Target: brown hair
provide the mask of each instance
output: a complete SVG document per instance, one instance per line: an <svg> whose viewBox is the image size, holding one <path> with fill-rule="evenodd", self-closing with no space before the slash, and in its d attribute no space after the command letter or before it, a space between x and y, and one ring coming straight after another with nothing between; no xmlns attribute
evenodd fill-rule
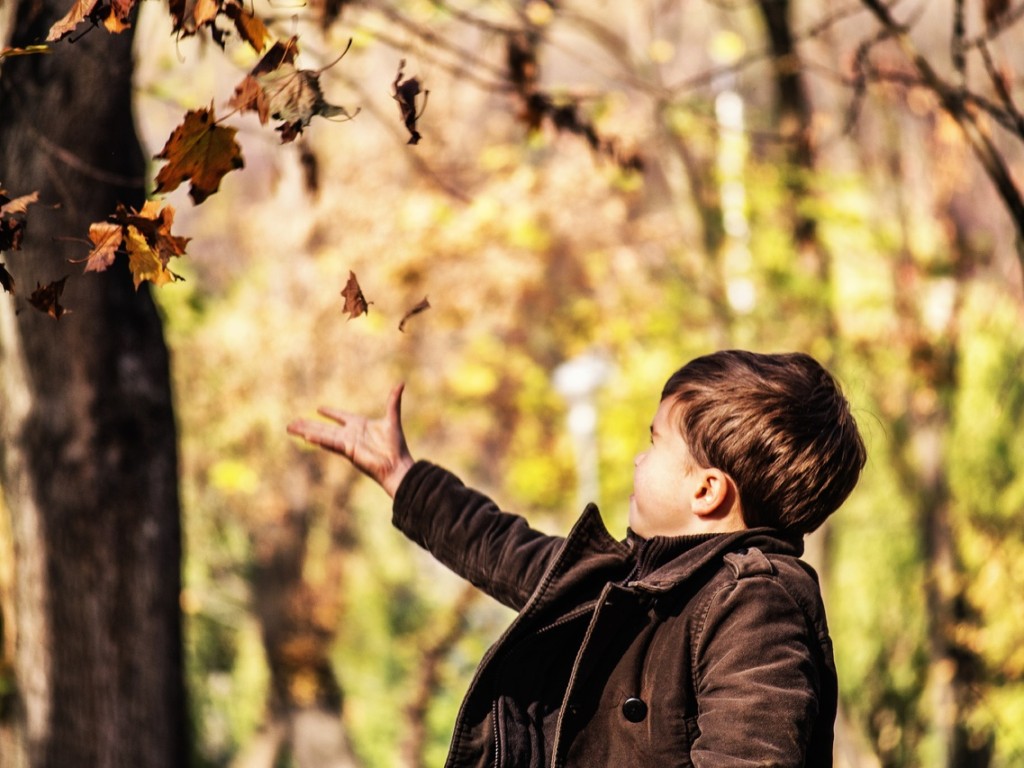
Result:
<svg viewBox="0 0 1024 768"><path fill-rule="evenodd" d="M662 399L675 398L674 413L682 435L696 461L703 467L714 467L727 473L737 485L746 524L750 527L768 526L807 534L822 524L843 502L855 486L866 461L866 451L849 406L836 380L813 358L803 353L767 354L728 350L696 358L672 375L663 389Z"/></svg>

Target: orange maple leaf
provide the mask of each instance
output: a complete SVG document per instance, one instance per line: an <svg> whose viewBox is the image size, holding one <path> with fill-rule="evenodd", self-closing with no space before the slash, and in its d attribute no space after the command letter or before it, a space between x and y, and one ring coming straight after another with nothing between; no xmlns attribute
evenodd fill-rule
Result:
<svg viewBox="0 0 1024 768"><path fill-rule="evenodd" d="M217 15L221 11L219 0L196 0L192 12L192 18L196 29L213 22Z"/></svg>
<svg viewBox="0 0 1024 768"><path fill-rule="evenodd" d="M241 3L226 1L221 10L228 18L232 20L239 35L246 42L258 53L262 51L266 44L269 32L265 24Z"/></svg>
<svg viewBox="0 0 1024 768"><path fill-rule="evenodd" d="M135 5L136 0L110 0L109 12L103 23L105 28L110 32L116 34L122 32L130 27L130 15Z"/></svg>
<svg viewBox="0 0 1024 768"><path fill-rule="evenodd" d="M104 271L114 262L117 251L123 242L123 227L117 224L108 222L97 222L90 225L89 236L94 246L86 260L85 272L95 271L99 272Z"/></svg>
<svg viewBox="0 0 1024 768"><path fill-rule="evenodd" d="M161 169L157 177L156 193L165 193L174 190L184 181L191 181L189 193L195 204L199 204L218 190L220 181L228 172L244 166L240 147L234 139L237 129L217 125L212 105L209 109L192 110L187 113L182 124L175 128L161 152L153 157L169 161Z"/></svg>

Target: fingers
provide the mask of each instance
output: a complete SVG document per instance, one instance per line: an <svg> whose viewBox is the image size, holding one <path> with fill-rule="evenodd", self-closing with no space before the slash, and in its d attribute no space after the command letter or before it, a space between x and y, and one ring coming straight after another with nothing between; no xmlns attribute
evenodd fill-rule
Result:
<svg viewBox="0 0 1024 768"><path fill-rule="evenodd" d="M287 433L301 438L310 443L341 452L343 447L337 434L338 430L322 421L299 419L287 424Z"/></svg>
<svg viewBox="0 0 1024 768"><path fill-rule="evenodd" d="M336 422L341 425L345 425L349 419L353 418L353 414L333 408L327 407L321 407L317 409L317 413Z"/></svg>

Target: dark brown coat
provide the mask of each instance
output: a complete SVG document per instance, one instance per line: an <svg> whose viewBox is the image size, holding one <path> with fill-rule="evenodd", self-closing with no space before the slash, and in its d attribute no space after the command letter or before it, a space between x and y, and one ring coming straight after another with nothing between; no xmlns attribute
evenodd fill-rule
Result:
<svg viewBox="0 0 1024 768"><path fill-rule="evenodd" d="M530 528L523 518L499 511L492 501L433 464L418 462L405 478L395 497L394 524L447 566L520 614L482 659L459 713L446 766L453 768L632 767L669 768L673 766L831 766L837 691L832 651L817 581L811 569L797 559L803 545L764 528L704 538L636 580L637 546L611 537L594 506L589 506L566 538L549 536Z"/></svg>

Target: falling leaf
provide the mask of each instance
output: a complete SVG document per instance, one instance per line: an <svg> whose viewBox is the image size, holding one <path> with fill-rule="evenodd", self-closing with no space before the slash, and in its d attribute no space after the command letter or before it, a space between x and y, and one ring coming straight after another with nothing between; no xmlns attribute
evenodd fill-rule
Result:
<svg viewBox="0 0 1024 768"><path fill-rule="evenodd" d="M293 64L298 52L297 37L293 36L283 43L279 41L274 44L260 60L250 73L254 76L270 72L285 64Z"/></svg>
<svg viewBox="0 0 1024 768"><path fill-rule="evenodd" d="M29 205L38 201L38 191L12 199L7 197L4 190L0 187L0 251L11 250L19 250L26 226L25 216Z"/></svg>
<svg viewBox="0 0 1024 768"><path fill-rule="evenodd" d="M195 204L200 204L210 195L217 191L221 179L230 171L243 167L244 163L239 145L234 139L236 129L217 125L212 108L193 110L187 113L183 123L174 130L161 152L153 157L169 161L161 169L157 177L156 193L160 194L174 190L184 181L191 181L189 193Z"/></svg>
<svg viewBox="0 0 1024 768"><path fill-rule="evenodd" d="M129 210L119 205L117 212L112 218L112 223L122 228L122 237L129 254L129 267L135 279L136 289L143 280L149 280L159 285L181 278L167 268L171 257L184 255L189 238L176 236L171 233L174 217L174 206L149 199L140 211Z"/></svg>
<svg viewBox="0 0 1024 768"><path fill-rule="evenodd" d="M343 310L349 314L349 319L352 319L360 315L368 313L368 303L365 298L360 287L354 272L350 271L348 280L344 288L341 293L345 300Z"/></svg>
<svg viewBox="0 0 1024 768"><path fill-rule="evenodd" d="M403 81L403 72L406 60L402 59L399 64L397 74L393 84L393 97L399 106L401 116L406 128L410 134L408 144L416 145L422 137L417 128L417 121L422 115L426 105L426 101L429 91L423 91L417 78L411 78ZM423 107L417 112L416 97L422 92L424 97Z"/></svg>
<svg viewBox="0 0 1024 768"><path fill-rule="evenodd" d="M114 262L117 251L123 242L123 229L120 225L108 222L97 222L90 225L89 236L94 246L87 258L85 272L95 271L100 272L104 271Z"/></svg>
<svg viewBox="0 0 1024 768"><path fill-rule="evenodd" d="M13 294L15 293L15 282L13 277L7 270L4 264L0 262L0 284L6 292Z"/></svg>
<svg viewBox="0 0 1024 768"><path fill-rule="evenodd" d="M423 297L425 298L422 300L409 310L402 318L399 324L398 328L400 332L404 332L404 327L407 321L412 317L423 312L431 307L427 297Z"/></svg>
<svg viewBox="0 0 1024 768"><path fill-rule="evenodd" d="M196 0L192 10L192 20L195 27L197 29L212 23L221 9L220 4L218 0Z"/></svg>
<svg viewBox="0 0 1024 768"><path fill-rule="evenodd" d="M71 33L85 18L91 18L97 4L99 0L76 0L67 14L51 26L46 41L51 42L59 40Z"/></svg>
<svg viewBox="0 0 1024 768"><path fill-rule="evenodd" d="M38 283L36 289L31 295L28 300L32 306L58 320L65 314L69 314L70 310L65 309L59 302L67 278L66 276L58 281L52 282L45 287Z"/></svg>
<svg viewBox="0 0 1024 768"><path fill-rule="evenodd" d="M229 105L241 111L256 111L262 125L271 117L282 122L276 129L282 133L282 143L290 142L297 138L316 115L329 118L341 115L349 119L354 116L343 107L331 104L324 99L319 80L320 75L324 70L301 70L296 67L295 60L298 51L297 38L293 36L286 43L276 42L236 88ZM347 48L336 61L346 54Z"/></svg>
<svg viewBox="0 0 1024 768"><path fill-rule="evenodd" d="M173 30L175 34L184 37L194 35L202 26L211 24L220 9L218 0L169 0L169 9L173 22Z"/></svg>
<svg viewBox="0 0 1024 768"><path fill-rule="evenodd" d="M0 60L9 57L38 54L48 54L52 52L50 46L38 44L39 45L31 45L23 47L10 47L0 48Z"/></svg>
<svg viewBox="0 0 1024 768"><path fill-rule="evenodd" d="M240 37L246 42L258 53L265 47L269 32L263 22L240 3L236 2L225 2L221 10L226 16L232 20Z"/></svg>
<svg viewBox="0 0 1024 768"><path fill-rule="evenodd" d="M136 217L131 218L131 224L146 236L147 241L160 257L166 265L170 258L184 255L187 244L191 238L175 236L171 234L174 219L175 209L170 204L162 204L158 201L148 200Z"/></svg>
<svg viewBox="0 0 1024 768"><path fill-rule="evenodd" d="M113 34L117 34L129 28L130 26L130 15L134 7L136 0L110 0L109 12L103 22L104 27Z"/></svg>
<svg viewBox="0 0 1024 768"><path fill-rule="evenodd" d="M285 63L273 71L257 75L256 79L263 91L269 113L274 119L283 121L277 129L282 132L282 144L295 139L316 115L328 118L340 115L351 117L345 108L327 103L324 99L320 86L318 72L311 70L298 70L293 64Z"/></svg>
<svg viewBox="0 0 1024 768"><path fill-rule="evenodd" d="M261 124L266 124L269 118L269 106L263 89L254 75L249 74L244 79L235 89L234 95L228 105L243 112L248 111L257 111Z"/></svg>
<svg viewBox="0 0 1024 768"><path fill-rule="evenodd" d="M10 214L26 213L29 205L38 201L38 191L12 199L5 197L4 190L0 189L0 216Z"/></svg>
<svg viewBox="0 0 1024 768"><path fill-rule="evenodd" d="M153 248L142 233L135 226L128 226L125 239L127 249L129 257L129 268L132 274L136 290L142 282L148 280L158 287L181 278L166 267L166 261L157 250Z"/></svg>

